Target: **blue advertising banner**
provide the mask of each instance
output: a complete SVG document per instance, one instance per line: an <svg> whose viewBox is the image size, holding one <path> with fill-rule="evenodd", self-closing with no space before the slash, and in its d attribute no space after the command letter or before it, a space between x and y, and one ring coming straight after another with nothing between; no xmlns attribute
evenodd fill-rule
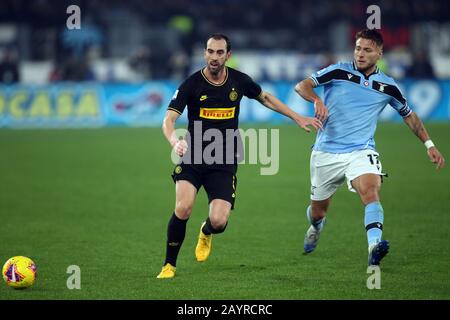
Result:
<svg viewBox="0 0 450 320"><path fill-rule="evenodd" d="M93 84L68 84L51 85L47 86L0 86L0 127L7 127L83 127L102 126L108 124L103 111L102 85Z"/></svg>
<svg viewBox="0 0 450 320"><path fill-rule="evenodd" d="M170 81L161 81L138 84L62 83L45 86L26 86L22 85L8 86L0 86L0 127L19 128L66 128L112 126L160 126L168 105L176 89L178 84ZM450 121L450 81L418 80L407 80L400 83L401 89L413 110L424 120L437 121ZM266 82L261 84L264 90L271 92L300 114L312 116L313 112L312 105L299 97L293 90L295 83L289 82ZM244 98L241 104L240 123L254 122L277 123L288 121L288 119L264 107L256 101ZM387 106L381 116L381 121L397 121L401 120L393 108ZM182 114L181 121L186 121L186 114Z"/></svg>

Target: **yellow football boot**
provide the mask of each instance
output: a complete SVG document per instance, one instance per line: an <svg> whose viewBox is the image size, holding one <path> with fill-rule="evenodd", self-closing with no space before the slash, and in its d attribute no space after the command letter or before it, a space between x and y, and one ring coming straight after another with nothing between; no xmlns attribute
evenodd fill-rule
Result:
<svg viewBox="0 0 450 320"><path fill-rule="evenodd" d="M165 279L172 278L175 276L176 267L173 266L169 263L167 263L167 264L163 266L161 271L157 277L157 278L161 279Z"/></svg>
<svg viewBox="0 0 450 320"><path fill-rule="evenodd" d="M205 235L202 231L203 226L207 223L205 221L201 226L197 245L195 251L195 255L198 262L203 262L207 260L209 256L211 251L212 241L212 234L210 235Z"/></svg>

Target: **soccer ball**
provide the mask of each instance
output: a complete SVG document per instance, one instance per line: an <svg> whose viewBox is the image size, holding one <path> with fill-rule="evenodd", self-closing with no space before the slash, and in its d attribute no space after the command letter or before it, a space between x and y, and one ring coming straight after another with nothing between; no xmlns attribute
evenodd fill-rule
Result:
<svg viewBox="0 0 450 320"><path fill-rule="evenodd" d="M3 277L8 286L17 289L23 289L31 286L34 282L36 278L37 274L37 269L35 264L30 258L22 256L15 256L6 261L3 267L2 272Z"/></svg>

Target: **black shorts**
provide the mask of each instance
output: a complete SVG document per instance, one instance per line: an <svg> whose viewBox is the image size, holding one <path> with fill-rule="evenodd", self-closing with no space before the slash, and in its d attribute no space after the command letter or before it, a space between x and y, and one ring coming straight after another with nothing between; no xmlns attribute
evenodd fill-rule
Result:
<svg viewBox="0 0 450 320"><path fill-rule="evenodd" d="M194 165L181 163L175 167L172 176L174 182L181 180L184 180L188 181L195 186L198 192L203 185L207 194L209 203L215 199L221 199L231 203L231 209L234 209L234 205L236 196L236 191L237 179L236 177L237 165L209 166L201 164L199 165Z"/></svg>

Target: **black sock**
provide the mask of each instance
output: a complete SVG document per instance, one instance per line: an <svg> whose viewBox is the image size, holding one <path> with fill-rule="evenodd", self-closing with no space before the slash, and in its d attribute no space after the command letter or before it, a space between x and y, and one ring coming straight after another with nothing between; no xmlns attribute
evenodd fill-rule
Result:
<svg viewBox="0 0 450 320"><path fill-rule="evenodd" d="M216 234L222 233L226 229L228 222L226 224L222 229L215 229L212 225L210 220L209 217L208 217L205 224L202 229L202 231L205 235Z"/></svg>
<svg viewBox="0 0 450 320"><path fill-rule="evenodd" d="M176 266L176 262L178 254L182 244L185 237L186 230L186 226L188 219L184 220L179 219L174 213L169 221L167 235L166 255L166 259L164 264L170 263L171 265Z"/></svg>

